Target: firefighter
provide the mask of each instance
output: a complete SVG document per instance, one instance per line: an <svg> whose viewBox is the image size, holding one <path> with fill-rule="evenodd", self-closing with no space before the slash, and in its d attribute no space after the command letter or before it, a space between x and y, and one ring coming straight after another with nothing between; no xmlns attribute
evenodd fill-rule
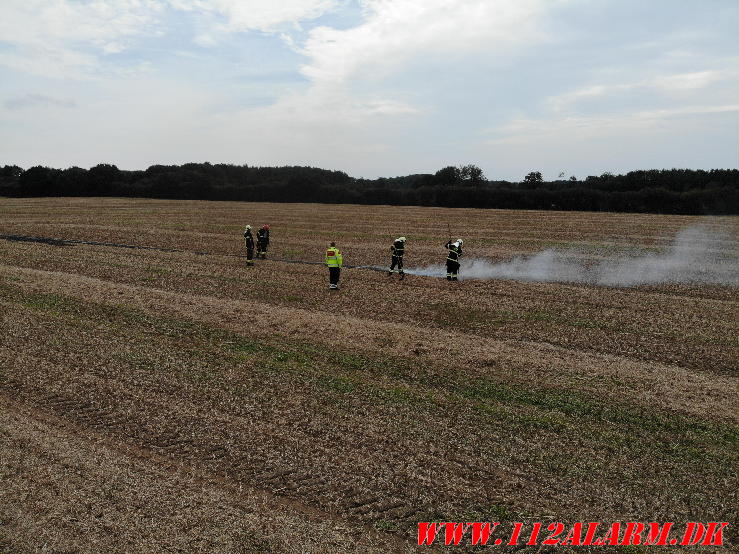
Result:
<svg viewBox="0 0 739 554"><path fill-rule="evenodd" d="M253 261L254 251L254 239L251 230L251 226L247 225L243 234L245 241L245 245L247 253L246 255L247 259L246 263L247 267L252 267L254 263Z"/></svg>
<svg viewBox="0 0 739 554"><path fill-rule="evenodd" d="M458 238L456 242L448 241L445 246L447 248L448 252L446 263L447 276L447 280L452 281L458 281L458 273L460 265L459 260L462 256L462 248L463 240Z"/></svg>
<svg viewBox="0 0 739 554"><path fill-rule="evenodd" d="M257 233L257 257L262 259L266 259L267 248L269 244L269 226L270 225L266 224L261 227Z"/></svg>
<svg viewBox="0 0 739 554"><path fill-rule="evenodd" d="M387 276L391 276L396 270L398 274L399 272L400 280L404 280L403 260L406 237L398 237L390 248L392 254L391 263ZM397 270L395 269L397 265Z"/></svg>
<svg viewBox="0 0 739 554"><path fill-rule="evenodd" d="M330 280L329 289L332 290L339 290L339 281L341 268L343 264L343 257L338 248L336 248L335 242L331 242L329 247L326 252L325 259L325 264L329 269L329 282Z"/></svg>

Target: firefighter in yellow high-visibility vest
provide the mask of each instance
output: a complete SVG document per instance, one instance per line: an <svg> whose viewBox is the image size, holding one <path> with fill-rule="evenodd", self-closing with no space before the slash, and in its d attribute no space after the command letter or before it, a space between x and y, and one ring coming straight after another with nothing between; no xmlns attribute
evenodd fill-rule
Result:
<svg viewBox="0 0 739 554"><path fill-rule="evenodd" d="M336 248L335 242L331 242L329 247L326 251L325 260L325 264L329 269L329 289L334 290L339 290L339 281L341 268L343 264L343 257L338 248Z"/></svg>

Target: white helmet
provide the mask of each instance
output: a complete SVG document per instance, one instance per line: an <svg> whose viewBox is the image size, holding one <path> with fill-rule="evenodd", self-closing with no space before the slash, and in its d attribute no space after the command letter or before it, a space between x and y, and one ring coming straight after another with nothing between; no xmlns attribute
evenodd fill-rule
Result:
<svg viewBox="0 0 739 554"><path fill-rule="evenodd" d="M457 238L457 242L456 240L458 246L461 246L463 243L463 241L460 237L458 240Z"/></svg>
<svg viewBox="0 0 739 554"><path fill-rule="evenodd" d="M402 242L406 242L406 237L402 236L395 240Z"/></svg>
<svg viewBox="0 0 739 554"><path fill-rule="evenodd" d="M245 230L251 230L251 226L250 225L246 225Z"/></svg>

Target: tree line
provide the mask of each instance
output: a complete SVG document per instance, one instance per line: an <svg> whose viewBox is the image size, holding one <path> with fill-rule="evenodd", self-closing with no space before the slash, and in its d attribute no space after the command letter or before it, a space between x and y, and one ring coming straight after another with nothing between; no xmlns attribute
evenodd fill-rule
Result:
<svg viewBox="0 0 739 554"><path fill-rule="evenodd" d="M474 165L444 167L435 173L373 179L353 178L341 171L299 166L269 167L223 164L190 163L182 165L154 165L145 170L121 170L114 165L100 164L87 170L77 167L62 169L37 166L25 170L16 165L6 165L0 169L0 197L96 196L245 201L341 203L551 210L574 210L710 215L739 214L739 169L692 170L686 169L641 170L619 175L608 173L579 179L573 176L545 182L540 172L531 171L519 182L487 180L481 169Z"/></svg>

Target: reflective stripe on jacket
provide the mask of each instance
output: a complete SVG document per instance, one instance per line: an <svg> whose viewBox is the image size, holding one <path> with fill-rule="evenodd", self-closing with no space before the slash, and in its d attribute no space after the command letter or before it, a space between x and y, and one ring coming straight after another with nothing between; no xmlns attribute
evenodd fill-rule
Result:
<svg viewBox="0 0 739 554"><path fill-rule="evenodd" d="M447 243L448 253L447 260L455 262L458 262L460 257L462 256L462 251L460 247L455 246L451 243Z"/></svg>
<svg viewBox="0 0 739 554"><path fill-rule="evenodd" d="M338 248L333 247L329 247L326 252L325 262L328 267L342 267L343 257Z"/></svg>

